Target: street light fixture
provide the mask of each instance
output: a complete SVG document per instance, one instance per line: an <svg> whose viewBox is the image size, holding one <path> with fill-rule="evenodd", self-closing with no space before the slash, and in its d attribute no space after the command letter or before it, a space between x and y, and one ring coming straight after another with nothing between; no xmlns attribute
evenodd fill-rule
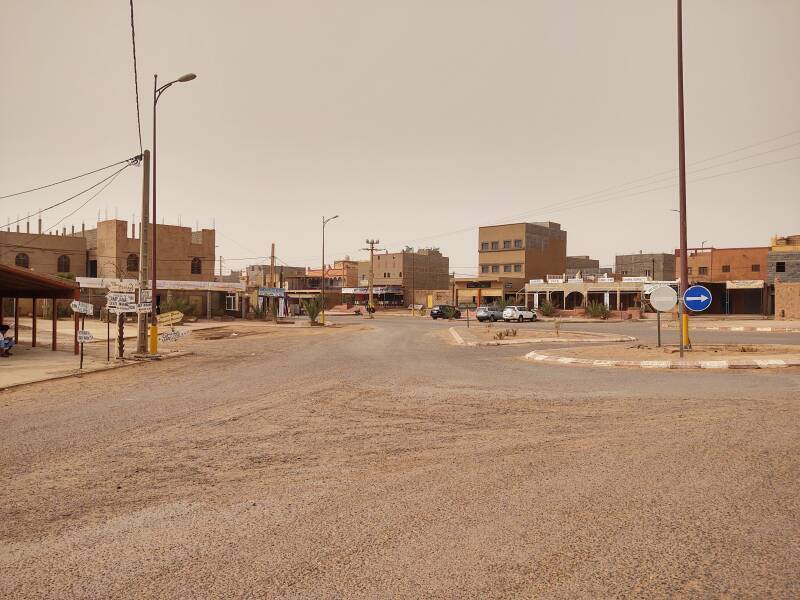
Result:
<svg viewBox="0 0 800 600"><path fill-rule="evenodd" d="M322 258L321 281L321 298L322 302L321 311L322 316L321 321L324 325L325 321L325 228L327 223L339 217L339 214L326 219L323 215L322 222Z"/></svg>
<svg viewBox="0 0 800 600"><path fill-rule="evenodd" d="M157 134L157 103L163 92L175 83L182 83L194 80L197 76L193 73L188 73L159 87L157 83L157 74L154 75L153 114L153 141L152 164L152 244L151 248L152 258L151 310L150 347L151 354L157 354L157 314L156 310L157 300L157 195L157 181L156 177L157 163L157 148L156 144Z"/></svg>

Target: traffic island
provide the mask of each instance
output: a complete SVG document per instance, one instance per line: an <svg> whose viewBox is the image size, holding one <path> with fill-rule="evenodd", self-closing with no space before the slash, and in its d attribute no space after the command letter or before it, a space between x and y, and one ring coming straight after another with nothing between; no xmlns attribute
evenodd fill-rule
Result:
<svg viewBox="0 0 800 600"><path fill-rule="evenodd" d="M518 345L536 343L600 343L627 342L636 341L635 337L592 332L569 331L561 332L554 329L543 330L537 329L518 329L511 326L507 326L480 325L469 329L461 328L450 328L451 335L458 345L469 346L495 346Z"/></svg>
<svg viewBox="0 0 800 600"><path fill-rule="evenodd" d="M642 344L624 346L599 346L550 350L544 352L534 351L524 355L526 360L543 363L565 365L580 365L598 367L619 367L657 369L763 369L793 367L800 367L800 345L744 344L711 344L695 345L692 350L686 351L682 360L679 356L678 346L665 346L659 347Z"/></svg>

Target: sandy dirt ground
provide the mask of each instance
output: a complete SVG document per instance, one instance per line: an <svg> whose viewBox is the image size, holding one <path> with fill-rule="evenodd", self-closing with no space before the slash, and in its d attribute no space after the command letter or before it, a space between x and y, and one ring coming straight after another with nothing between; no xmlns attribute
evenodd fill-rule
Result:
<svg viewBox="0 0 800 600"><path fill-rule="evenodd" d="M553 327L536 329L528 328L520 328L513 325L495 324L493 325L485 325L473 326L467 329L459 328L459 333L465 340L482 342L491 341L496 341L498 332L503 334L503 340L543 340L556 339L562 336L566 339L597 339L601 340L609 334L588 332L572 331L559 332L558 337Z"/></svg>
<svg viewBox="0 0 800 600"><path fill-rule="evenodd" d="M645 360L680 360L678 345L659 346L646 344L626 342L612 345L596 345L547 351L547 355L597 359L622 360L638 361ZM695 344L691 350L684 353L684 360L736 360L800 358L800 345L756 344L746 344Z"/></svg>
<svg viewBox="0 0 800 600"><path fill-rule="evenodd" d="M800 377L797 372L675 373L599 372L529 364L518 347L469 348L447 345L439 337L450 324L386 318L367 327L181 340L194 356L6 391L0 402L0 598L650 598L673 597L794 598L800 595Z"/></svg>

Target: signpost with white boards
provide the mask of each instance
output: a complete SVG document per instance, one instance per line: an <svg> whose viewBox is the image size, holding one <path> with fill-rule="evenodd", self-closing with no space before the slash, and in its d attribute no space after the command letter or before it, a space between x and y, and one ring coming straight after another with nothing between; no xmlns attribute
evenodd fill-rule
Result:
<svg viewBox="0 0 800 600"><path fill-rule="evenodd" d="M677 293L675 289L668 285L664 285L653 288L650 292L649 300L650 304L657 312L657 341L658 347L661 347L661 320L660 316L661 312L667 312L672 310L677 304Z"/></svg>

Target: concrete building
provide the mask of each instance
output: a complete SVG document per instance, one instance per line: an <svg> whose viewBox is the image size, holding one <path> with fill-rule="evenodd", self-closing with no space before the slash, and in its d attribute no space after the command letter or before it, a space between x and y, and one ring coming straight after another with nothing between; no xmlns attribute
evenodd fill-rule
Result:
<svg viewBox="0 0 800 600"><path fill-rule="evenodd" d="M428 304L428 296L441 298L443 293L449 293L450 287L449 258L445 256L436 248L426 248L415 250L408 248L401 252L374 254L374 267L373 292L379 305L392 306L404 306L412 304ZM359 262L357 285L343 292L352 295L356 303L364 303L368 296L369 274L370 264L368 260Z"/></svg>
<svg viewBox="0 0 800 600"><path fill-rule="evenodd" d="M242 275L245 281L248 286L257 286L269 285L271 276L270 269L270 264L264 265L249 265ZM290 278L295 278L304 276L306 272L306 267L300 267L281 265L275 265L275 281L280 288Z"/></svg>
<svg viewBox="0 0 800 600"><path fill-rule="evenodd" d="M566 267L567 232L561 228L560 224L552 222L520 223L480 227L478 235L479 239L478 259L479 279L496 279L501 277L518 283L517 289L521 289L529 279L545 277L549 274L564 274Z"/></svg>
<svg viewBox="0 0 800 600"><path fill-rule="evenodd" d="M767 281L774 286L774 308L776 319L800 319L800 235L793 235L784 237L776 237L772 239L767 258Z"/></svg>
<svg viewBox="0 0 800 600"><path fill-rule="evenodd" d="M159 278L178 281L213 281L215 265L215 231L210 229L194 231L189 227L159 224L156 228L157 236L157 273ZM85 235L88 257L87 276L103 278L135 278L139 271L140 238L136 236L136 226L132 224L128 236L128 221L113 219L99 222L96 229L86 230Z"/></svg>
<svg viewBox="0 0 800 600"><path fill-rule="evenodd" d="M76 276L82 276L86 274L87 264L87 251L85 238L71 234L65 235L34 234L21 232L0 231L0 264L25 268L41 273L51 275L71 273Z"/></svg>
<svg viewBox="0 0 800 600"><path fill-rule="evenodd" d="M676 264L675 255L667 253L640 253L617 255L615 259L615 266L614 273L620 276L649 277L654 280L661 281L674 281L676 277Z"/></svg>
<svg viewBox="0 0 800 600"><path fill-rule="evenodd" d="M601 268L599 264L599 260L593 259L586 255L579 256L566 256L566 268L564 274L568 277L574 277L579 274L583 276L588 275L603 275L612 273L612 269L608 267Z"/></svg>
<svg viewBox="0 0 800 600"><path fill-rule="evenodd" d="M704 247L704 248L687 248L687 262L689 282L703 284L712 292L713 301L706 314L770 314L770 288L766 285L768 247L746 247L724 248ZM675 254L677 274L680 274L680 251L676 249Z"/></svg>

